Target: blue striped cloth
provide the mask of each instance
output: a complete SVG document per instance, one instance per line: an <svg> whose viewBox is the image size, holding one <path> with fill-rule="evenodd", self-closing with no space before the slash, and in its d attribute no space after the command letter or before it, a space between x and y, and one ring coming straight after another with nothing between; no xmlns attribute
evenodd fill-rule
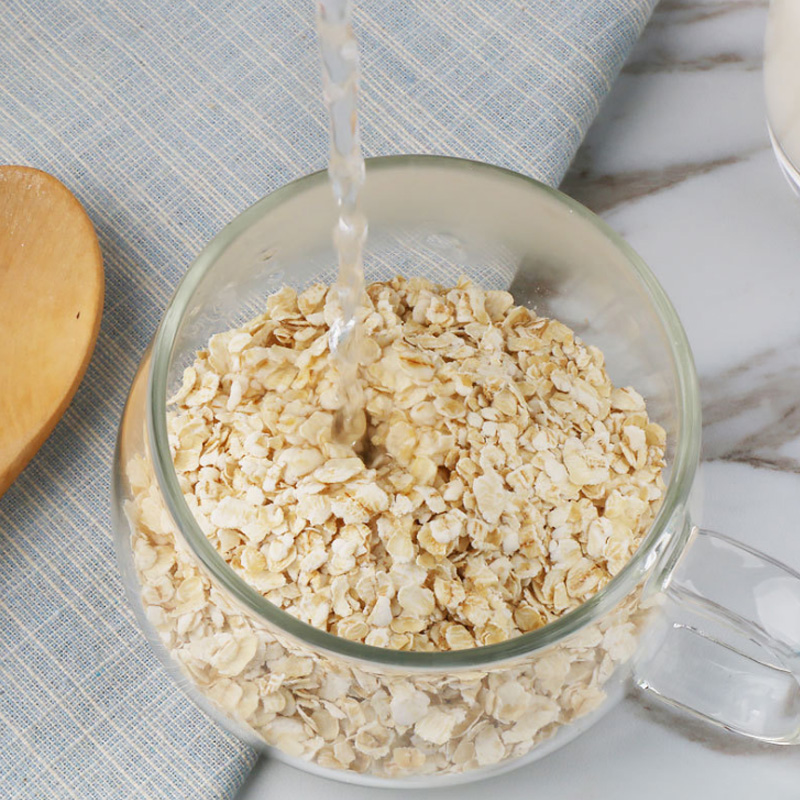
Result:
<svg viewBox="0 0 800 800"><path fill-rule="evenodd" d="M112 551L109 514L109 476L113 442L125 396L138 361L181 274L204 243L238 212L279 185L325 165L327 148L312 0L274 0L264 3L205 0L6 0L0 20L0 160L49 170L81 199L97 228L105 258L107 289L103 324L92 365L69 411L38 455L0 501L0 798L225 798L233 795L255 760L254 752L213 725L175 689L145 644L126 605ZM625 58L647 20L655 0L407 0L363 0L355 17L363 55L362 131L367 155L429 151L498 163L557 185Z"/></svg>

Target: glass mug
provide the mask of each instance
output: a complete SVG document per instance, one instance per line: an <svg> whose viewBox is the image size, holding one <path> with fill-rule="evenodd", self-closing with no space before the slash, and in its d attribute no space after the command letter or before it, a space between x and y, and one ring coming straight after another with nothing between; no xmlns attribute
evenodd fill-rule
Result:
<svg viewBox="0 0 800 800"><path fill-rule="evenodd" d="M235 327L259 312L266 296L287 283L297 289L335 278L331 238L334 210L325 173L317 173L283 187L246 210L211 241L183 278L135 379L121 424L114 472L114 521L118 556L130 601L150 642L180 686L215 720L247 741L300 768L345 781L375 785L426 786L479 779L537 759L582 733L620 698L630 682L708 721L759 740L786 744L800 742L800 613L800 576L760 553L693 525L689 505L699 459L701 432L698 386L688 342L674 310L654 276L628 245L591 212L557 191L518 174L476 162L429 156L401 156L370 160L363 204L371 225L364 268L368 280L418 274L448 285L464 273L484 288L509 289L518 303L559 319L602 350L615 385L632 385L646 397L650 416L667 430L666 494L656 520L628 564L589 601L546 626L499 644L449 652L407 652L367 646L325 633L283 612L239 578L205 537L183 497L172 463L166 420L167 402L187 366L213 333Z"/></svg>
<svg viewBox="0 0 800 800"><path fill-rule="evenodd" d="M771 0L765 39L764 77L769 133L776 157L783 172L796 194L800 195L800 0Z"/></svg>

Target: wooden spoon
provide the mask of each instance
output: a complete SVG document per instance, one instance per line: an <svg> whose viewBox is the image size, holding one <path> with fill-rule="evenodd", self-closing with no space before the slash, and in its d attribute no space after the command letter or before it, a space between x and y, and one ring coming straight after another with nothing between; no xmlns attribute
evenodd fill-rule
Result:
<svg viewBox="0 0 800 800"><path fill-rule="evenodd" d="M79 202L59 180L39 170L18 166L0 166L0 492L1 496L47 438L74 395L88 365L98 333L103 301L104 281L102 256L92 224Z"/></svg>

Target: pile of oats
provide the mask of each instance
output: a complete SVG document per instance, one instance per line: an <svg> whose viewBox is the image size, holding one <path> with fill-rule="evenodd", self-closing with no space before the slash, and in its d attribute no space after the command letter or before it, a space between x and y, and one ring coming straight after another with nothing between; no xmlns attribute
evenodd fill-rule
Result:
<svg viewBox="0 0 800 800"><path fill-rule="evenodd" d="M542 626L590 598L624 566L651 524L663 494L664 430L648 419L643 399L633 389L613 387L598 349L584 344L564 325L516 305L507 291L482 291L466 279L447 289L423 279L398 279L369 285L362 315L361 363L368 431L356 448L332 442L331 425L337 403L336 376L329 359L328 330L337 313L335 293L318 284L298 295L288 287L268 298L266 313L238 329L214 336L186 373L167 420L174 462L184 496L207 537L236 572L274 604L307 623L353 641L402 650L449 650L494 644Z"/></svg>
<svg viewBox="0 0 800 800"><path fill-rule="evenodd" d="M326 286L314 286L298 296L288 288L269 298L266 314L237 330L215 336L187 372L167 419L173 458L184 495L208 538L236 572L278 606L313 625L350 639L397 649L444 650L494 643L536 629L586 600L621 569L645 533L661 500L665 432L648 420L643 400L635 391L611 386L599 351L580 342L566 326L516 306L507 292L483 292L465 280L447 290L422 279L371 284L363 313L363 379L369 430L356 449L330 441L337 386L328 362L327 331L338 309ZM563 641L488 669L401 671L316 651L242 608L208 578L171 520L143 444L126 456L133 559L148 622L197 691L233 720L288 757L312 761L317 767L394 778L485 770L523 756L561 731L568 733L621 686L651 613L638 587L608 613Z"/></svg>

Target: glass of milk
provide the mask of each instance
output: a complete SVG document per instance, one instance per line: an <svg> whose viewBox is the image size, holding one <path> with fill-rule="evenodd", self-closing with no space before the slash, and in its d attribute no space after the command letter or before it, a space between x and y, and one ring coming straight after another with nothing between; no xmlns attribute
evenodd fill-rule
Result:
<svg viewBox="0 0 800 800"><path fill-rule="evenodd" d="M772 144L781 168L795 191L800 197L800 0L771 0L765 43L764 77L768 120Z"/></svg>

